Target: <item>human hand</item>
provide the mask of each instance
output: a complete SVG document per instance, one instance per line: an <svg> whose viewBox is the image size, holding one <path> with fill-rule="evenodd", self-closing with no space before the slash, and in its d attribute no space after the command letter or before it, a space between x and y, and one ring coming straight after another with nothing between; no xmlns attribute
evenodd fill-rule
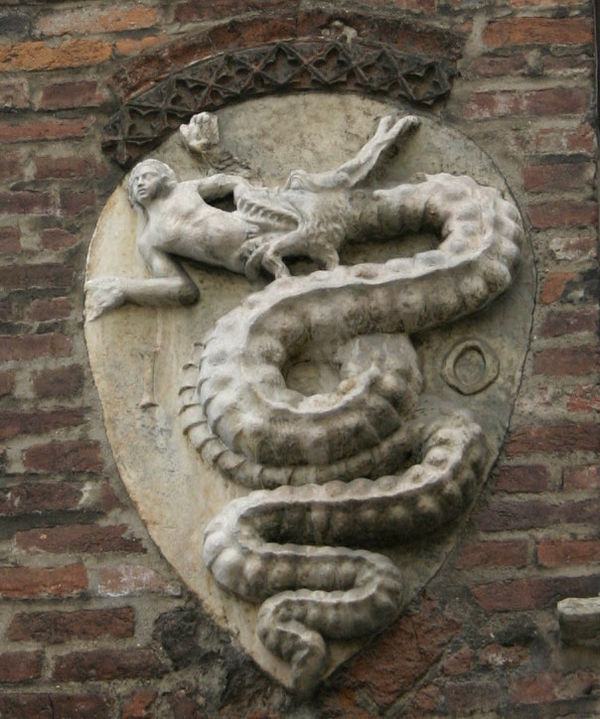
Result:
<svg viewBox="0 0 600 719"><path fill-rule="evenodd" d="M115 277L103 277L86 282L85 289L87 301L86 308L86 319L91 322L109 310L114 309L124 304L126 299L125 284L125 280Z"/></svg>
<svg viewBox="0 0 600 719"><path fill-rule="evenodd" d="M187 149L193 152L201 154L214 146L219 144L220 140L218 125L218 119L216 115L207 112L203 112L193 116L188 124L180 126L180 132L183 142Z"/></svg>

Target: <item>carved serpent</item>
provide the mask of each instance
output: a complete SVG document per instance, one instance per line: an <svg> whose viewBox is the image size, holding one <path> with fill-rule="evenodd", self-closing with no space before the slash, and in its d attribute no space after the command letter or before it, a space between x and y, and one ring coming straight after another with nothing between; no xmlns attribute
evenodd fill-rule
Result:
<svg viewBox="0 0 600 719"><path fill-rule="evenodd" d="M400 571L386 556L359 548L395 543L429 532L459 515L481 476L488 456L482 430L467 414L442 408L421 394L423 384L409 333L438 326L482 309L510 285L518 260L522 229L517 209L497 191L467 178L438 173L419 182L370 193L349 192L344 239L367 234L385 237L431 228L441 237L438 249L377 264L367 263L277 280L220 319L187 366L181 392L183 425L195 447L228 478L257 490L229 504L206 528L203 558L219 585L251 602L261 602L257 631L265 646L291 665L292 684L299 693L309 691L326 670L326 638L351 638L380 630L394 619L408 600ZM333 392L304 396L285 385L286 367L308 347L335 347L326 359L339 364L341 380Z"/></svg>

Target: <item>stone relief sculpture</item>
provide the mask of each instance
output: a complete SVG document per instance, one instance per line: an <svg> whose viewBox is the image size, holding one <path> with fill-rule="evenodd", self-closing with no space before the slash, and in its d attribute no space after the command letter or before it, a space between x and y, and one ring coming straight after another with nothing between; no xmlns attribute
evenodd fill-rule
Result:
<svg viewBox="0 0 600 719"><path fill-rule="evenodd" d="M290 665L293 689L308 694L325 673L329 639L349 639L378 632L399 615L408 599L401 570L378 549L429 534L459 516L482 479L488 456L484 432L469 414L424 393L420 367L410 334L449 323L483 309L512 284L523 234L518 210L497 189L480 185L469 177L440 173L409 183L375 189L361 185L392 145L419 128L419 118L385 116L357 155L336 169L318 174L294 170L281 188L256 186L238 174L221 174L179 183L170 167L156 160L145 160L134 167L129 180L130 199L140 215L138 248L153 278L138 280L102 277L87 283L89 320L126 302L155 306L195 303L200 293L177 258L189 258L253 277L264 271L276 279L219 319L186 365L180 393L182 425L194 447L227 478L253 490L228 505L206 528L203 557L219 587L259 606L257 633L266 648ZM438 248L378 264L339 265L338 252L344 243L393 237L425 229L436 233ZM340 380L308 395L297 390L288 375L292 364L306 356L320 358L338 368ZM183 129L187 147L200 152L214 142L214 120L205 114ZM307 257L323 269L304 276L290 276L289 258ZM232 194L235 209L229 213L208 203Z"/></svg>
<svg viewBox="0 0 600 719"><path fill-rule="evenodd" d="M254 186L241 176L221 173L194 181L178 182L172 169L158 160L144 160L133 168L129 182L130 203L141 213L141 231L137 241L138 249L154 279L134 281L117 278L102 278L88 283L89 320L128 301L144 305L191 304L199 298L197 289L174 256L182 257L221 267L253 277L262 269L277 277L289 274L284 257L304 255L330 270L339 264L337 251L342 243L358 233L389 233L390 228L378 228L371 217L367 227L360 225L367 206L362 195L348 192L372 170L383 151L395 140L419 124L415 116L397 120L389 116L382 120L375 134L357 156L332 172L311 175L299 170L291 173L285 186L278 190ZM218 134L209 113L194 118L181 134L188 146L199 153L218 142ZM226 212L207 203L231 194L236 208L234 212ZM387 201L392 207L395 200L391 198ZM383 196L378 203L386 204Z"/></svg>

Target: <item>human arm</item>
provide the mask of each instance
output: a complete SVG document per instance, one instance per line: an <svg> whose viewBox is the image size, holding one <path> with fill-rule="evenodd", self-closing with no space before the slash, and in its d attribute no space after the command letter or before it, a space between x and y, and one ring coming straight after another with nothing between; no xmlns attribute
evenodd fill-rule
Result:
<svg viewBox="0 0 600 719"><path fill-rule="evenodd" d="M243 178L237 175L225 174L220 173L197 180L191 181L195 186L198 192L203 199L209 201L222 198L233 193L242 188L248 187L249 183Z"/></svg>
<svg viewBox="0 0 600 719"><path fill-rule="evenodd" d="M153 276L153 278L135 279L112 277L104 277L88 281L85 286L87 298L87 319L91 321L108 311L117 308L126 303L148 306L165 306L190 305L197 301L200 295L199 290L186 272L172 257L153 247L144 249L139 248L146 265Z"/></svg>

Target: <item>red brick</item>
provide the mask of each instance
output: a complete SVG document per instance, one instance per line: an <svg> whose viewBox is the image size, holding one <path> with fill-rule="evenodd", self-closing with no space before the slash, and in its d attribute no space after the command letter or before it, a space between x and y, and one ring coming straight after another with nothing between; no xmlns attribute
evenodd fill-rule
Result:
<svg viewBox="0 0 600 719"><path fill-rule="evenodd" d="M68 34L96 34L100 32L117 32L141 29L150 27L156 23L158 19L156 9L139 4L128 6L121 6L113 8L98 8L91 6L83 8L65 9L60 12L51 12L41 16L38 22L38 29L46 36L53 36Z"/></svg>
<svg viewBox="0 0 600 719"><path fill-rule="evenodd" d="M157 692L150 689L138 689L127 699L123 706L121 715L121 719L153 719L152 707L157 697Z"/></svg>
<svg viewBox="0 0 600 719"><path fill-rule="evenodd" d="M0 567L0 597L17 599L53 597L66 597L79 595L87 589L87 573L85 567L81 564L72 564L66 566L50 568L30 567Z"/></svg>
<svg viewBox="0 0 600 719"><path fill-rule="evenodd" d="M532 529L567 523L575 523L594 522L596 515L600 510L600 500L558 501L508 499L491 501L486 509L479 514L479 527L484 531L492 532L497 531Z"/></svg>
<svg viewBox="0 0 600 719"><path fill-rule="evenodd" d="M214 0L209 4L202 4L194 0L178 3L175 8L175 21L186 23L200 21L208 19L221 19L239 13L260 10L272 10L277 9L296 10L299 4L298 0Z"/></svg>
<svg viewBox="0 0 600 719"><path fill-rule="evenodd" d="M36 179L47 179L54 178L61 179L82 178L97 175L98 169L95 162L88 156L52 157L42 156L36 158Z"/></svg>
<svg viewBox="0 0 600 719"><path fill-rule="evenodd" d="M8 694L0 695L0 714L3 719L84 719L106 719L110 714L110 703L104 698L97 694L81 695L59 694L38 693L40 694L18 692L19 694Z"/></svg>
<svg viewBox="0 0 600 719"><path fill-rule="evenodd" d="M82 192L67 190L60 191L60 205L62 213L67 216L74 216L89 209L94 208L96 203L95 194L93 190L83 191Z"/></svg>
<svg viewBox="0 0 600 719"><path fill-rule="evenodd" d="M515 704L526 705L554 702L560 700L571 700L591 695L590 694L597 684L597 676L593 670L585 669L573 673L543 672L514 678L511 683L510 690L511 699Z"/></svg>
<svg viewBox="0 0 600 719"><path fill-rule="evenodd" d="M97 649L93 651L79 651L57 657L52 675L56 681L93 681L154 678L161 676L168 670L153 650L140 648L132 649Z"/></svg>
<svg viewBox="0 0 600 719"><path fill-rule="evenodd" d="M596 134L591 126L586 124L582 126L575 131L571 133L563 131L563 136L566 140L568 149L573 152L581 151L593 154L596 152L598 146Z"/></svg>
<svg viewBox="0 0 600 719"><path fill-rule="evenodd" d="M0 683L16 683L33 680L39 678L41 674L43 655L40 651L24 651L20 652L7 652L0 654Z"/></svg>
<svg viewBox="0 0 600 719"><path fill-rule="evenodd" d="M547 469L541 465L521 465L519 466L504 466L499 471L494 486L495 492L540 492L549 488Z"/></svg>
<svg viewBox="0 0 600 719"><path fill-rule="evenodd" d="M589 91L585 88L573 88L557 87L547 89L523 91L485 91L473 93L470 100L464 107L464 118L473 120L512 116L545 116L554 117L558 115L580 115L585 113L589 107L590 99Z"/></svg>
<svg viewBox="0 0 600 719"><path fill-rule="evenodd" d="M84 472L100 472L104 467L98 442L87 440L73 440L71 441L54 441L44 444L35 445L23 451L23 460L26 468L30 471L57 472L65 471Z"/></svg>
<svg viewBox="0 0 600 719"><path fill-rule="evenodd" d="M553 75L557 77L578 77L593 78L594 65L593 61L584 50L584 53L577 55L554 56L550 55L543 56L542 67L545 75Z"/></svg>
<svg viewBox="0 0 600 719"><path fill-rule="evenodd" d="M0 228L0 253L7 254L15 254L21 252L21 245L20 240L21 234L19 228L7 226Z"/></svg>
<svg viewBox="0 0 600 719"><path fill-rule="evenodd" d="M490 22L484 29L482 36L485 43L491 47L502 47L511 45L556 44L564 45L573 44L587 44L593 42L593 24L590 18L553 18L531 17L520 17L516 18L505 18Z"/></svg>
<svg viewBox="0 0 600 719"><path fill-rule="evenodd" d="M576 163L554 163L530 165L523 168L523 180L525 189L529 192L535 193L544 192L554 192L562 190L581 190L594 187L595 167L592 162L578 162Z"/></svg>
<svg viewBox="0 0 600 719"><path fill-rule="evenodd" d="M4 152L0 158L0 179L22 179L24 172L21 162L20 157L17 153L10 153Z"/></svg>
<svg viewBox="0 0 600 719"><path fill-rule="evenodd" d="M41 234L42 245L45 249L56 250L69 248L74 246L80 242L80 238L60 228L48 228L50 229L43 230Z"/></svg>
<svg viewBox="0 0 600 719"><path fill-rule="evenodd" d="M44 119L14 123L0 123L0 142L17 142L84 138L93 124L93 118L60 119L48 117Z"/></svg>
<svg viewBox="0 0 600 719"><path fill-rule="evenodd" d="M100 40L74 39L55 46L39 41L31 41L8 45L4 44L0 45L0 71L14 71L19 70L32 71L53 70L78 67L94 66L110 58L112 51L111 43Z"/></svg>
<svg viewBox="0 0 600 719"><path fill-rule="evenodd" d="M214 43L218 38L218 33L215 34L214 39L209 37L208 31L197 38L186 38L178 41L171 45L167 49L166 56L169 68L175 69L184 67L196 60L214 55L215 49ZM230 25L236 23L227 23Z"/></svg>
<svg viewBox="0 0 600 719"><path fill-rule="evenodd" d="M132 55L138 55L147 49L160 44L164 40L159 36L146 36L142 38L128 38L118 39L115 44L115 48L118 54L127 56Z"/></svg>
<svg viewBox="0 0 600 719"><path fill-rule="evenodd" d="M110 706L111 703L109 699L94 694L77 696L67 695L51 695L53 713L51 719L105 719L111 715Z"/></svg>
<svg viewBox="0 0 600 719"><path fill-rule="evenodd" d="M534 354L533 374L543 374L549 376L584 375L593 373L598 370L598 352L595 347L586 346L582 347L562 347L542 350Z"/></svg>
<svg viewBox="0 0 600 719"><path fill-rule="evenodd" d="M416 693L413 704L415 713L406 715L412 719L420 719L424 716L424 712L432 713L439 708L443 700L443 692L440 686L435 683L431 683L423 687Z"/></svg>
<svg viewBox="0 0 600 719"><path fill-rule="evenodd" d="M112 609L98 609L63 611L20 612L14 616L6 632L7 639L11 641L34 641L46 644L57 644L72 640L91 640L106 638L122 639L132 637L135 630L135 612L130 606Z"/></svg>
<svg viewBox="0 0 600 719"><path fill-rule="evenodd" d="M479 656L480 663L484 666L498 668L509 668L513 669L523 665L530 660L530 651L525 647L516 645L510 646L503 646L499 644L489 644L480 651Z"/></svg>
<svg viewBox="0 0 600 719"><path fill-rule="evenodd" d="M425 14L433 14L436 5L435 0L394 0L394 6L402 10L409 10Z"/></svg>
<svg viewBox="0 0 600 719"><path fill-rule="evenodd" d="M515 7L532 6L530 7L539 6L553 6L555 7L567 5L576 5L581 4L581 0L509 0L509 5Z"/></svg>
<svg viewBox="0 0 600 719"><path fill-rule="evenodd" d="M118 508L122 509L124 507L118 499L111 486L106 482L97 485L97 494L96 496L98 504L98 508L102 510L104 513L108 513L114 509Z"/></svg>
<svg viewBox="0 0 600 719"><path fill-rule="evenodd" d="M55 511L74 510L79 508L82 498L82 491L80 483L68 482L36 483L24 482L12 487L0 489L0 517L7 517Z"/></svg>
<svg viewBox="0 0 600 719"><path fill-rule="evenodd" d="M503 698L498 683L488 680L451 681L445 685L444 690L447 706L454 715L470 713L474 710L481 712L492 709L501 704Z"/></svg>
<svg viewBox="0 0 600 719"><path fill-rule="evenodd" d="M543 540L538 543L537 548L538 561L542 566L551 567L563 567L571 565L595 563L600 561L600 540L592 539L574 539L572 540Z"/></svg>
<svg viewBox="0 0 600 719"><path fill-rule="evenodd" d="M590 576L570 577L552 577L520 579L502 581L471 587L472 593L484 609L489 612L506 611L521 611L525 610L554 608L557 602L565 597L588 596L597 594L598 582L598 576Z"/></svg>
<svg viewBox="0 0 600 719"><path fill-rule="evenodd" d="M0 322L5 322L10 323L14 319L12 302L10 298L8 297L0 299Z"/></svg>
<svg viewBox="0 0 600 719"><path fill-rule="evenodd" d="M559 261L571 261L590 260L595 257L596 247L596 239L594 230L591 227L591 231L578 231L576 237L553 237L550 242L550 248L552 259Z"/></svg>
<svg viewBox="0 0 600 719"><path fill-rule="evenodd" d="M233 21L213 27L208 32L209 39L216 50L221 51L231 50L263 44L275 39L292 38L296 36L296 23L294 18L278 17L249 18L241 22ZM179 54L180 63L186 55Z"/></svg>
<svg viewBox="0 0 600 719"><path fill-rule="evenodd" d="M205 32L179 39L168 45L164 45L153 51L148 51L141 56L130 61L111 78L110 85L120 96L128 97L152 85L159 79L191 62L196 61L214 54L214 49L211 45ZM179 65L179 59L183 64Z"/></svg>
<svg viewBox="0 0 600 719"><path fill-rule="evenodd" d="M24 265L12 264L0 268L0 282L6 289L57 288L68 288L72 286L74 273L72 267L57 263L49 263L47 264L36 264Z"/></svg>
<svg viewBox="0 0 600 719"><path fill-rule="evenodd" d="M41 550L45 552L62 553L146 552L145 548L139 538L127 536L129 528L124 524L113 526L102 526L83 524L76 524L63 526L29 530L18 532L15 536L17 546L25 550Z"/></svg>
<svg viewBox="0 0 600 719"><path fill-rule="evenodd" d="M181 689L167 696L172 719L204 719L206 715L205 711L201 708L203 703L198 692L190 689ZM280 715L275 715L271 711L264 709L257 713L251 711L248 705L248 697L244 701L233 705L229 702L220 713L232 719L273 719L281 719ZM349 719L367 719L363 712L359 714L352 713L343 715Z"/></svg>
<svg viewBox="0 0 600 719"><path fill-rule="evenodd" d="M521 131L517 137L517 146L529 155L534 150L539 154L560 155L574 153L595 156L597 145L594 129L587 123L574 128L557 128L553 126L529 131Z"/></svg>
<svg viewBox="0 0 600 719"><path fill-rule="evenodd" d="M535 204L527 206L527 212L532 225L536 229L547 229L572 226L582 226L597 225L598 211L596 203L591 201L579 201L557 200L555 201Z"/></svg>
<svg viewBox="0 0 600 719"><path fill-rule="evenodd" d="M0 83L0 107L13 110L29 108L29 89L27 81L23 80L17 80L13 81Z"/></svg>
<svg viewBox="0 0 600 719"><path fill-rule="evenodd" d="M65 482L31 482L23 479L19 484L6 488L0 489L0 517L15 517L31 515L40 515L46 513L72 511L83 511L97 513L107 513L116 508L120 505L109 484L104 482L88 482L84 483L71 481Z"/></svg>
<svg viewBox="0 0 600 719"><path fill-rule="evenodd" d="M468 72L470 76L487 78L526 75L531 71L527 58L522 54L514 54L507 57L501 56L479 56L469 65Z"/></svg>
<svg viewBox="0 0 600 719"><path fill-rule="evenodd" d="M15 386L15 373L12 371L0 371L0 397L12 394L14 390Z"/></svg>
<svg viewBox="0 0 600 719"><path fill-rule="evenodd" d="M71 314L72 308L70 300L64 297L46 298L33 300L27 309L26 313L26 317L31 320L37 322L53 321L67 318Z"/></svg>
<svg viewBox="0 0 600 719"><path fill-rule="evenodd" d="M581 467L566 467L563 472L563 488L566 490L593 490L600 489L600 465L593 465Z"/></svg>
<svg viewBox="0 0 600 719"><path fill-rule="evenodd" d="M544 304L550 304L559 301L562 297L568 282L570 282L578 277L578 274L574 272L560 272L558 273L550 273L547 277L542 287L540 295L540 301Z"/></svg>
<svg viewBox="0 0 600 719"><path fill-rule="evenodd" d="M56 332L46 334L17 336L9 335L0 335L0 360L27 360L43 356L58 357L65 357L71 353L71 340L62 334Z"/></svg>
<svg viewBox="0 0 600 719"><path fill-rule="evenodd" d="M455 566L460 569L471 568L504 567L511 567L515 568L525 566L527 562L528 547L526 540L489 540L469 543L460 550Z"/></svg>
<svg viewBox="0 0 600 719"><path fill-rule="evenodd" d="M598 329L598 316L595 308L582 308L576 311L554 311L549 313L544 320L540 332L542 337L555 337L582 332L596 332Z"/></svg>
<svg viewBox="0 0 600 719"><path fill-rule="evenodd" d="M124 564L116 566L100 568L97 573L97 590L99 595L112 597L131 596L148 593L157 593L178 596L182 593L178 584L169 581L152 569L142 565Z"/></svg>
<svg viewBox="0 0 600 719"><path fill-rule="evenodd" d="M66 82L48 85L43 88L39 104L39 109L50 110L89 107L96 107L102 104L104 99L98 89L98 83L95 81L77 81L73 82Z"/></svg>
<svg viewBox="0 0 600 719"><path fill-rule="evenodd" d="M471 670L474 652L470 647L466 646L453 653L442 662L441 669L442 673L447 676L457 676L465 674Z"/></svg>
<svg viewBox="0 0 600 719"><path fill-rule="evenodd" d="M19 692L20 694L0 693L0 715L5 719L56 719L53 704L50 697L47 693L33 694L26 694Z"/></svg>
<svg viewBox="0 0 600 719"><path fill-rule="evenodd" d="M0 439L7 439L22 434L31 434L38 435L48 433L61 428L79 426L85 422L84 412L80 409L57 409L57 410L26 412L0 412Z"/></svg>
<svg viewBox="0 0 600 719"><path fill-rule="evenodd" d="M353 685L367 692L381 709L390 706L397 697L409 690L439 657L460 628L460 623L455 618L445 615L435 601L424 600L416 613L405 615L372 644L361 651L347 666L346 675Z"/></svg>
<svg viewBox="0 0 600 719"><path fill-rule="evenodd" d="M54 210L54 200L50 194L40 192L22 191L16 191L12 192L0 192L0 212L7 214L24 214L28 215L35 214L46 215L51 214Z"/></svg>
<svg viewBox="0 0 600 719"><path fill-rule="evenodd" d="M533 675L529 675L513 680L512 685L512 696L520 705L555 701L556 697L554 691L555 686L560 679L560 673L540 673Z"/></svg>
<svg viewBox="0 0 600 719"><path fill-rule="evenodd" d="M33 385L35 393L39 398L58 397L73 397L81 394L84 378L82 365L71 365L54 369L45 369L35 373L33 376Z"/></svg>
<svg viewBox="0 0 600 719"><path fill-rule="evenodd" d="M596 412L600 411L600 385L595 384L579 387L570 395L567 404L568 411L573 412Z"/></svg>
<svg viewBox="0 0 600 719"><path fill-rule="evenodd" d="M564 453L578 450L596 452L600 451L600 426L592 423L580 423L529 427L513 430L510 434L505 449L509 457L540 452Z"/></svg>
<svg viewBox="0 0 600 719"><path fill-rule="evenodd" d="M447 60L456 59L461 56L464 40L458 24L454 26L457 31L453 32L414 21L406 16L397 21L389 17L376 17L372 13L348 12L342 16L334 11L317 9L315 10L301 10L297 15L297 25L296 36L322 36L325 29L330 29L334 21L340 21L356 30L359 36L365 40L373 40L392 45L414 54L421 54L436 58L442 57ZM430 7L430 0L426 2L418 5L426 10ZM469 32L467 22L465 31Z"/></svg>

